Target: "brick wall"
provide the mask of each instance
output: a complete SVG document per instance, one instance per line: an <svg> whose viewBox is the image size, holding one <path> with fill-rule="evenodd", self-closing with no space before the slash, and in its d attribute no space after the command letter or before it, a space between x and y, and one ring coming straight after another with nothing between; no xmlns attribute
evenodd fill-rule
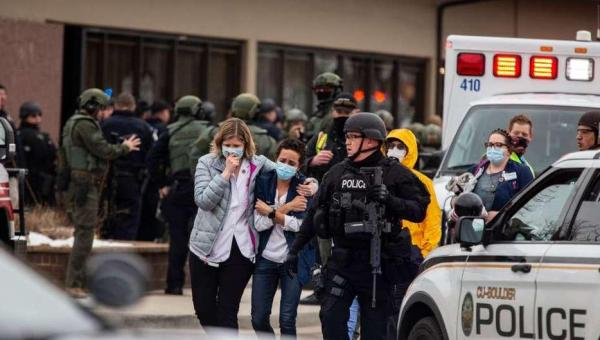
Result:
<svg viewBox="0 0 600 340"><path fill-rule="evenodd" d="M27 250L27 262L37 271L58 286L63 288L65 279L70 248L66 247L53 247L42 245L40 246L30 246ZM95 248L92 253L109 252L134 252L138 254L149 264L151 271L151 281L149 289L154 290L163 290L165 287L165 282L168 260L168 245L148 242L127 242L134 244L130 247L109 247ZM188 266L186 264L186 277L187 281L186 286L189 286Z"/></svg>

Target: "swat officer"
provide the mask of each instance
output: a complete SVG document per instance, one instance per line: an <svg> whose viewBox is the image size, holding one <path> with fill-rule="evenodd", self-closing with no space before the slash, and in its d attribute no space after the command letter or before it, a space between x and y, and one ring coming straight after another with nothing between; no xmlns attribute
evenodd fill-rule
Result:
<svg viewBox="0 0 600 340"><path fill-rule="evenodd" d="M141 142L139 138L135 136L127 137L120 145L114 145L107 142L96 119L98 112L108 104L109 98L101 89L93 88L82 92L77 101L78 111L68 119L63 129L61 147L59 151L59 174L61 179L59 190L67 190L66 196L71 218L75 226L73 247L69 259L66 280L66 285L74 296L80 296L85 293L82 289L85 285L85 273L84 266L92 247L97 220L99 200L98 185L102 182L108 161L125 155L132 151L137 151Z"/></svg>
<svg viewBox="0 0 600 340"><path fill-rule="evenodd" d="M233 99L230 111L230 116L234 118L238 118L244 121L249 128L256 147L256 155L264 155L271 158L275 155L277 146L276 140L269 135L267 130L256 125L255 120L260 109L261 103L258 97L249 93L242 93ZM194 144L190 153L190 157L194 162L192 172L195 171L195 162L202 156L206 154L210 151L211 144L218 129L215 127L206 130Z"/></svg>
<svg viewBox="0 0 600 340"><path fill-rule="evenodd" d="M23 154L22 161L20 166L28 169L27 182L27 187L25 191L25 200L26 204L55 205L54 188L54 184L56 173L55 163L57 151L58 150L48 134L40 130L40 125L42 121L42 110L39 104L33 101L29 101L22 104L20 108L19 115L21 121L17 134L18 138L21 142L23 147Z"/></svg>
<svg viewBox="0 0 600 340"><path fill-rule="evenodd" d="M147 165L151 176L157 183L160 188L159 194L162 201L161 206L162 214L167 223L169 231L169 256L165 294L182 295L182 291L185 280L184 267L187 259L190 228L197 209L193 197L194 184L190 170L191 162L189 155L189 150L195 140L207 130L208 122L203 119L202 102L197 96L187 95L178 100L175 105L175 113L177 120L173 123L168 125L168 132L160 136L148 155Z"/></svg>
<svg viewBox="0 0 600 340"><path fill-rule="evenodd" d="M313 81L313 85L312 89L318 101L317 108L309 122L310 134L315 135L326 128L331 121L330 112L335 99L343 90L343 82L341 77L334 73L330 72L327 72L317 75Z"/></svg>
<svg viewBox="0 0 600 340"><path fill-rule="evenodd" d="M104 238L120 240L136 240L141 216L141 189L144 176L146 156L153 144L152 129L150 125L136 115L136 104L135 99L130 93L121 93L115 100L115 109L112 115L101 123L101 127L106 138L113 143L131 136L140 137L141 143L139 152L131 153L114 161L112 165L112 176L109 187L108 195L110 210L105 225Z"/></svg>
<svg viewBox="0 0 600 340"><path fill-rule="evenodd" d="M347 159L333 166L324 178L314 203L310 208L286 260L288 271L294 273L297 269L297 255L304 245L317 233L323 237L333 237L334 247L325 271L323 287L318 294L321 305L320 317L324 339L347 339L348 333L346 324L353 299L356 295L360 304L362 332L365 339L385 339L387 318L392 315L391 286L411 279L416 272L416 267L410 264L411 243L408 231L402 229L400 221L404 219L416 222L423 221L429 200L427 191L421 182L406 168L396 161L386 158L380 150L386 136L386 130L383 122L376 114L363 112L351 116L345 124ZM351 232L348 226L364 225L364 205L374 201L385 210L376 218L385 220L389 230L381 235L382 243L381 260L382 274L376 274L376 287L373 286L373 269L370 264L370 250L372 237L371 233ZM376 185L365 172L366 167L382 169L382 184ZM376 304L372 306L373 293Z"/></svg>
<svg viewBox="0 0 600 340"><path fill-rule="evenodd" d="M284 130L283 134L285 138L297 139L301 141L306 144L308 142L307 138L306 129L306 125L308 121L308 118L305 113L301 110L297 108L289 109L285 114L285 120L283 126Z"/></svg>

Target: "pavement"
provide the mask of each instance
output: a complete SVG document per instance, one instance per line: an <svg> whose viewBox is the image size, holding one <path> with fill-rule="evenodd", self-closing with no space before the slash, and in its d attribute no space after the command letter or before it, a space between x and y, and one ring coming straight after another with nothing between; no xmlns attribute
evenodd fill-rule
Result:
<svg viewBox="0 0 600 340"><path fill-rule="evenodd" d="M191 289L186 289L183 296L166 295L161 291L154 291L149 293L139 302L132 306L120 309L116 309L101 307L96 308L96 312L115 323L127 328L138 328L147 330L174 331L183 331L190 333L205 334L194 313L191 293ZM319 306L300 305L298 309L297 328L298 339L322 339L319 316ZM240 330L240 334L253 338L257 338L251 324L251 285L249 284L243 295L238 316ZM280 291L278 290L275 297L271 318L271 324L276 333L279 334L279 328L278 319L279 313ZM312 290L303 290L302 297L312 294Z"/></svg>

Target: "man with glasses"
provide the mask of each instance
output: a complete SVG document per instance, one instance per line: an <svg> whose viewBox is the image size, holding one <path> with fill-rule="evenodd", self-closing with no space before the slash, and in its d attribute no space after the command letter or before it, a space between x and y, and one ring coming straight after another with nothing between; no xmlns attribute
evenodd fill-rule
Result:
<svg viewBox="0 0 600 340"><path fill-rule="evenodd" d="M580 119L578 124L576 141L579 151L592 150L599 150L600 148L599 132L600 120L600 111L591 111L585 113Z"/></svg>
<svg viewBox="0 0 600 340"><path fill-rule="evenodd" d="M349 307L357 295L361 313L361 339L386 339L388 318L393 314L391 294L393 285L412 280L418 270L417 266L411 264L412 246L409 231L401 228L400 220L420 222L424 219L426 208L429 203L429 195L425 187L412 172L397 161L385 157L381 149L387 134L384 122L374 113L361 112L352 116L346 121L344 130L345 134L347 158L342 162L333 166L323 179L315 203L311 205L286 259L286 265L291 273L297 272L298 253L315 234L334 240L331 256L326 266L323 284L318 296L321 304L320 316L324 339L343 339L348 337L347 321L349 316ZM381 234L381 274L376 274L376 285L373 284L373 269L370 263L371 233L353 229L364 223L365 212L362 205L377 202L377 206L384 209L384 213L377 216L385 221L390 230ZM378 168L382 170L382 184L376 183L371 179L372 170Z"/></svg>

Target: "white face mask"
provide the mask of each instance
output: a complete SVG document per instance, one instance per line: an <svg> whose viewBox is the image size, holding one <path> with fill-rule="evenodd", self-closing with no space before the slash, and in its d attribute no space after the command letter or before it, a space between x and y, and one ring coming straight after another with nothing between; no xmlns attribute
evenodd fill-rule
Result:
<svg viewBox="0 0 600 340"><path fill-rule="evenodd" d="M405 149L400 149L395 147L389 150L388 149L387 156L390 157L398 159L399 162L402 162L405 157L407 153L407 150Z"/></svg>

